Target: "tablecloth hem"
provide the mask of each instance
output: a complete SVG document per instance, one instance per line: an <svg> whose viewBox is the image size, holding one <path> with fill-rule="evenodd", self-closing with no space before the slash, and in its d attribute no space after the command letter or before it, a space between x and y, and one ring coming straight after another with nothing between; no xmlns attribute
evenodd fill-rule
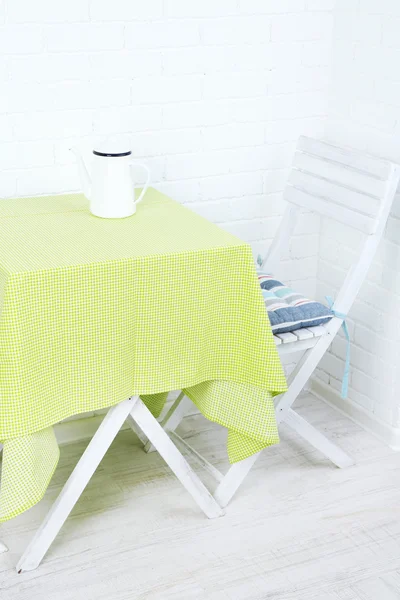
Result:
<svg viewBox="0 0 400 600"><path fill-rule="evenodd" d="M4 515L5 514L1 515L1 508L0 511L0 523L3 523L15 518L21 514L32 508L42 500L45 494L58 465L60 456L60 451L58 451L58 456L54 466L46 482L44 489L35 499L27 501L27 502L16 510Z"/></svg>
<svg viewBox="0 0 400 600"><path fill-rule="evenodd" d="M261 445L250 452L244 452L240 456L233 457L228 448L228 457L230 464L234 464L240 462L266 448L280 443L279 433L277 427L275 432L268 436L262 436L252 433L250 437L245 430L235 427L214 415L210 413L202 407L201 410L197 405L196 401L190 390L184 389L185 393L188 397L199 409L202 415L210 421L222 426L230 432L234 432L239 434L244 437L248 438L253 443L255 442ZM269 390L268 393L273 394Z"/></svg>
<svg viewBox="0 0 400 600"><path fill-rule="evenodd" d="M219 374L212 376L206 378L201 377L193 382L175 385L165 392L165 389L150 392L148 391L143 392L133 391L111 402L109 398L104 404L96 402L92 405L86 405L83 409L68 413L48 423L41 423L39 427L35 427L31 429L25 429L17 434L9 437L0 433L2 442L22 437L27 435L31 435L49 427L53 427L58 424L72 417L90 412L98 411L108 409L113 407L127 399L134 396L152 396L158 394L167 394L173 391L187 389L206 382L218 380L223 381L228 381L235 384L241 384L250 385L258 388L268 390L264 386L257 384L252 381L243 380L243 377L237 379L232 377L222 376ZM267 390L274 397L287 391L287 386L282 386L282 389L277 385L273 391ZM226 425L219 423L225 427Z"/></svg>

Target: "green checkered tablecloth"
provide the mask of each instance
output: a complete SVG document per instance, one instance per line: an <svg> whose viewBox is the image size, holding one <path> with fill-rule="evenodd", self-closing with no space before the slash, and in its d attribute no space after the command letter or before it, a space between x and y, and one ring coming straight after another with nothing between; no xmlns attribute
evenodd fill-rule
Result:
<svg viewBox="0 0 400 600"><path fill-rule="evenodd" d="M0 521L5 521L35 504L44 494L58 461L58 449L52 425L75 414L108 407L139 393L154 415L159 414L168 391L184 389L206 417L228 428L228 454L231 462L238 461L267 446L278 442L272 396L286 390L286 383L274 342L257 279L250 246L155 190L149 190L134 216L118 220L99 219L90 214L85 197L77 194L1 201L0 211L0 439L4 445L0 497Z"/></svg>

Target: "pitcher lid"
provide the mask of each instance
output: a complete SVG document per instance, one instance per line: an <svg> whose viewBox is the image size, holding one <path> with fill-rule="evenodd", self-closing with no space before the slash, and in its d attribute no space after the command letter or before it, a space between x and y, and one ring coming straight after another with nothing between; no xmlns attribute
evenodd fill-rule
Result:
<svg viewBox="0 0 400 600"><path fill-rule="evenodd" d="M98 156L111 157L120 157L127 156L131 155L131 150L121 143L110 141L106 141L108 142L103 142L96 146L93 150L93 154Z"/></svg>

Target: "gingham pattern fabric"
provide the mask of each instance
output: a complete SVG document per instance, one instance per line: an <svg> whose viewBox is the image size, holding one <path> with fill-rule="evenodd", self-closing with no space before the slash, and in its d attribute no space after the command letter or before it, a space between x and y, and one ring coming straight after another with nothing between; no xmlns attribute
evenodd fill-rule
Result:
<svg viewBox="0 0 400 600"><path fill-rule="evenodd" d="M271 396L286 390L286 384L268 321L249 246L156 191L150 189L133 217L116 220L99 219L91 215L83 195L72 195L4 201L0 204L0 437L5 446L0 503L0 520L5 520L28 508L29 501L16 502L10 489L26 486L25 495L33 505L44 492L57 460L54 442L37 434L63 419L75 414L111 406L133 395L141 394L154 414L158 414L169 390L184 389L206 416L229 428L228 450L231 462L242 458L278 440ZM31 454L38 461L24 461L21 438L28 444L31 433Z"/></svg>
<svg viewBox="0 0 400 600"><path fill-rule="evenodd" d="M3 520L16 516L36 504L42 497L49 484L59 459L59 449L52 426L43 430L21 437L8 440L4 442L2 465L2 473L0 493L0 504Z"/></svg>

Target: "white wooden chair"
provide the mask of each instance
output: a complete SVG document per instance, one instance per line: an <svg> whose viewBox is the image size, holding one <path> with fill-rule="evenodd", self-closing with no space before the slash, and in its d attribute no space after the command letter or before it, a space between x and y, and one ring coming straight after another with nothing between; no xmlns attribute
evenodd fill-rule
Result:
<svg viewBox="0 0 400 600"><path fill-rule="evenodd" d="M359 257L348 273L333 306L335 315L326 325L300 329L291 333L283 333L274 336L280 355L304 351L301 359L289 378L287 392L277 397L276 410L278 424L283 421L340 468L352 465L354 461L292 409L293 404L329 347L344 321L342 317L348 313L366 276L385 228L400 176L400 167L385 160L365 155L347 148L340 148L324 142L301 136L284 196L288 204L278 232L264 260L266 269L279 278L279 263L282 252L289 240L300 209L305 209L336 220L366 234ZM224 476L176 434L175 430L191 406L191 402L182 392L161 424L177 443L183 445L214 477L218 483L214 496L221 507L225 507L238 489L257 458L257 454L231 466ZM147 442L145 451L153 450L151 443Z"/></svg>

